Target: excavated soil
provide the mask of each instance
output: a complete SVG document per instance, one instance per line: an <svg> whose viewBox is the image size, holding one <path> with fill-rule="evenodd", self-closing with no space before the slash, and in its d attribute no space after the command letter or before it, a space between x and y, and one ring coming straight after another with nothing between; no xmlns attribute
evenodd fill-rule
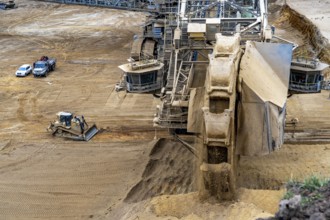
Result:
<svg viewBox="0 0 330 220"><path fill-rule="evenodd" d="M149 156L149 161L142 175L142 179L130 191L124 201L129 203L134 202L138 202L155 196L164 195L183 194L195 191L197 190L195 178L194 174L195 172L196 159L194 154L186 147L179 142L172 140L163 138L158 140L152 149Z"/></svg>
<svg viewBox="0 0 330 220"><path fill-rule="evenodd" d="M328 0L323 1L287 0L286 1L280 0L269 1L269 21L275 28L275 35L294 43L299 46L293 52L293 57L310 57L317 58L326 63L330 63L330 58L329 29L327 25L330 17L329 13L326 9L330 3ZM325 76L328 77L330 71L326 71ZM309 14L306 16L301 13ZM312 10L315 14L311 13Z"/></svg>
<svg viewBox="0 0 330 220"><path fill-rule="evenodd" d="M308 44L312 46L313 50L313 54L308 53L305 55L313 56L318 58L324 62L330 63L330 49L329 40L323 36L321 32L317 26L310 20L305 16L299 13L288 5L284 5L282 9L281 14L284 19L294 28L303 34L303 38ZM301 49L297 51L301 51L299 52L302 53Z"/></svg>
<svg viewBox="0 0 330 220"><path fill-rule="evenodd" d="M141 31L140 27L145 19L145 14L133 12L71 5L52 4L38 1L16 0L18 8L14 10L0 11L0 87L0 219L180 219L251 219L270 216L277 211L277 204L284 192L278 189L292 177L302 179L309 174L318 173L323 176L330 176L329 145L284 145L282 149L269 156L261 157L242 157L239 166L239 184L241 188L236 201L218 204L211 199L201 200L196 191L196 183L191 174L194 170L193 156L187 149L172 141L162 139L159 143L153 138L166 137L168 131L156 130L152 127L153 114L160 101L149 95L114 92L114 86L121 76L117 66L127 61L133 35ZM55 117L56 112L64 110L83 114L88 122L95 122L102 131L89 142L78 142L62 139L55 139L44 130ZM327 127L329 123L328 113L330 109L327 91L320 94L306 95L295 95L289 99L288 108L290 117L299 116L303 129L323 127ZM57 58L57 69L45 78L35 78L31 76L20 78L14 76L16 69L24 63L31 63L43 55ZM302 34L291 27L287 21L277 20L282 26L277 31L284 36L290 36L294 40L308 44L305 40L299 40ZM169 196L164 194L178 194Z"/></svg>

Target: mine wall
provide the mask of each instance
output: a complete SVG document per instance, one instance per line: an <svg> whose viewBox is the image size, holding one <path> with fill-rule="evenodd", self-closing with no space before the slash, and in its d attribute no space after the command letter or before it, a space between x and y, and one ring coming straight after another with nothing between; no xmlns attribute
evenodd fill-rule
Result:
<svg viewBox="0 0 330 220"><path fill-rule="evenodd" d="M282 16L283 16L287 17L288 21L292 27L296 29L302 33L309 44L313 47L318 58L322 61L328 63L330 63L330 47L329 40L323 36L321 32L316 25L311 22L307 17L299 13L288 5L286 5L288 4L284 5L281 11Z"/></svg>

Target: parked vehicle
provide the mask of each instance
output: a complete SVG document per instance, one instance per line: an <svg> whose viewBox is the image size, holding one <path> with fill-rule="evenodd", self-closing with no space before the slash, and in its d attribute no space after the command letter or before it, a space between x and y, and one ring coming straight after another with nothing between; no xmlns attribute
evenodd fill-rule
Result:
<svg viewBox="0 0 330 220"><path fill-rule="evenodd" d="M18 7L15 7L15 5L14 0L10 0L6 3L7 2L0 2L0 9L4 10L9 9L13 9Z"/></svg>
<svg viewBox="0 0 330 220"><path fill-rule="evenodd" d="M54 58L48 58L47 56L43 56L39 59L41 60L36 61L33 65L34 66L33 73L34 77L43 76L47 76L49 72L55 70L56 63L56 59Z"/></svg>
<svg viewBox="0 0 330 220"><path fill-rule="evenodd" d="M21 76L25 76L29 75L32 71L32 69L31 65L27 64L25 64L20 67L19 68L16 72L17 73L15 73L17 77Z"/></svg>

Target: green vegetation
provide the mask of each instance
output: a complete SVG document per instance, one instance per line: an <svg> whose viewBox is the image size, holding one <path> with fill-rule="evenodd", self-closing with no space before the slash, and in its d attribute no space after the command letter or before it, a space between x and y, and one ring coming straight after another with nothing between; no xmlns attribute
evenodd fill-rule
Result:
<svg viewBox="0 0 330 220"><path fill-rule="evenodd" d="M289 189L283 197L283 199L291 199L294 195L295 194L291 191Z"/></svg>
<svg viewBox="0 0 330 220"><path fill-rule="evenodd" d="M306 196L302 197L301 201L301 205L303 206L310 205L312 202L322 198L324 197L319 193L316 193L316 194L308 196Z"/></svg>
<svg viewBox="0 0 330 220"><path fill-rule="evenodd" d="M283 199L290 199L296 195L301 195L302 199L301 200L301 205L308 205L312 203L312 202L323 198L323 197L319 192L318 190L322 187L327 185L328 184L330 180L325 178L321 178L314 175L307 178L302 182L298 182L298 181L292 179L288 181L287 186L287 191L283 197Z"/></svg>
<svg viewBox="0 0 330 220"><path fill-rule="evenodd" d="M329 179L325 179L325 178L322 179L315 176L312 176L304 180L303 185L302 183L302 188L312 191L313 191L320 188L321 187L322 187L328 183L329 181Z"/></svg>

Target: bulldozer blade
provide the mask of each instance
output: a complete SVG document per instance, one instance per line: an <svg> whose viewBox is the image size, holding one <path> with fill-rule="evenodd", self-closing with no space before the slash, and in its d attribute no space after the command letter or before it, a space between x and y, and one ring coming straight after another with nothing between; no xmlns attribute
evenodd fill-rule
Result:
<svg viewBox="0 0 330 220"><path fill-rule="evenodd" d="M86 131L84 138L85 141L88 141L95 136L98 132L99 131L95 124L94 124L87 130L89 131Z"/></svg>

